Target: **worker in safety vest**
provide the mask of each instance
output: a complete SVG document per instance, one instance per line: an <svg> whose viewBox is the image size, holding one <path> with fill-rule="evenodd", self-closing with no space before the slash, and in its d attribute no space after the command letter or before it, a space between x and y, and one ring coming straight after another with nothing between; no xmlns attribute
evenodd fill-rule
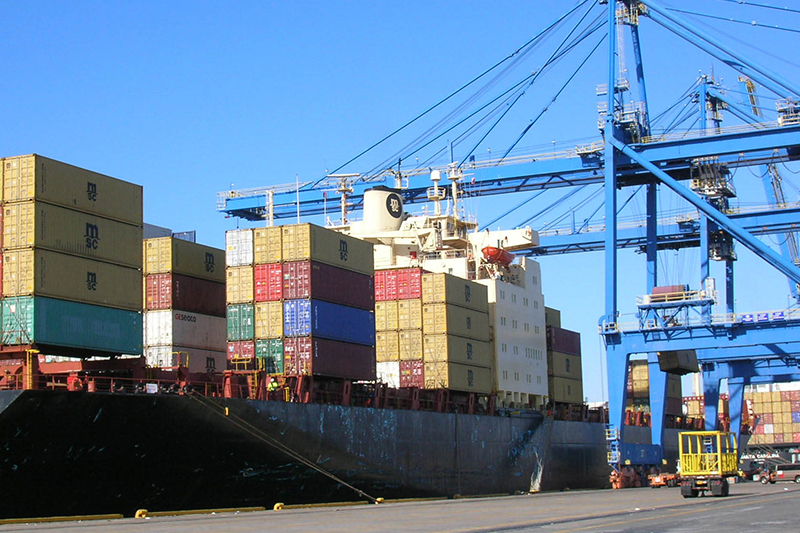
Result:
<svg viewBox="0 0 800 533"><path fill-rule="evenodd" d="M278 382L277 382L276 378L272 377L268 385L268 392L272 393L278 390L279 386Z"/></svg>

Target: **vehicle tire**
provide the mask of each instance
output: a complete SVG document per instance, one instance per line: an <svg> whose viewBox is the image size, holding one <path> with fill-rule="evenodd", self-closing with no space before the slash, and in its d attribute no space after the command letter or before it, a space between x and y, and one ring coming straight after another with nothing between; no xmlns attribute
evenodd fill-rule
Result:
<svg viewBox="0 0 800 533"><path fill-rule="evenodd" d="M721 494L719 494L723 497L727 497L729 494L729 484L727 479L723 479L722 481Z"/></svg>
<svg viewBox="0 0 800 533"><path fill-rule="evenodd" d="M765 485L769 483L769 481L768 477L763 476L760 478L760 482Z"/></svg>
<svg viewBox="0 0 800 533"><path fill-rule="evenodd" d="M794 482L796 483L800 483L800 475L799 475L795 477Z"/></svg>

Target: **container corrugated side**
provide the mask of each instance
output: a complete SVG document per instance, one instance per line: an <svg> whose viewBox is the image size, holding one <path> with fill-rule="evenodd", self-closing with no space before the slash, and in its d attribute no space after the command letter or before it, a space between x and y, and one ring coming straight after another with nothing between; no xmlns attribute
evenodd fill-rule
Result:
<svg viewBox="0 0 800 533"><path fill-rule="evenodd" d="M420 329L423 327L422 310L422 303L421 299L407 299L397 301L398 313L398 329Z"/></svg>
<svg viewBox="0 0 800 533"><path fill-rule="evenodd" d="M416 329L412 330L400 330L398 333L398 340L400 359L401 361L414 360L422 360L424 351L422 330Z"/></svg>
<svg viewBox="0 0 800 533"><path fill-rule="evenodd" d="M424 363L421 359L414 361L402 361L399 363L400 367L400 384L401 388L408 388L410 387L425 388L424 368Z"/></svg>
<svg viewBox="0 0 800 533"><path fill-rule="evenodd" d="M284 331L284 306L282 301L271 301L269 302L257 302L255 305L255 337L258 339L263 339L282 338Z"/></svg>
<svg viewBox="0 0 800 533"><path fill-rule="evenodd" d="M284 371L284 356L283 339L259 339L255 341L255 355L257 359L261 361L261 369L270 374L282 374Z"/></svg>
<svg viewBox="0 0 800 533"><path fill-rule="evenodd" d="M375 301L375 313L376 331L398 330L398 302L394 300L389 300L385 301Z"/></svg>
<svg viewBox="0 0 800 533"><path fill-rule="evenodd" d="M283 298L288 299L310 298L368 310L374 310L374 288L372 276L351 271L315 261L296 261L283 263Z"/></svg>
<svg viewBox="0 0 800 533"><path fill-rule="evenodd" d="M425 334L449 334L486 341L491 340L488 314L449 304L423 304L423 330Z"/></svg>
<svg viewBox="0 0 800 533"><path fill-rule="evenodd" d="M420 268L407 268L396 270L397 282L397 299L416 299L421 298L422 292L422 280L423 270Z"/></svg>
<svg viewBox="0 0 800 533"><path fill-rule="evenodd" d="M549 391L550 401L566 403L583 403L584 399L583 396L582 381L579 379L574 379L559 377L548 377Z"/></svg>
<svg viewBox="0 0 800 533"><path fill-rule="evenodd" d="M493 367L493 350L491 342L481 341L450 335L425 335L423 341L425 362L451 362L489 368Z"/></svg>
<svg viewBox="0 0 800 533"><path fill-rule="evenodd" d="M144 314L145 346L176 345L221 352L225 351L226 341L226 319L171 309L165 310L148 311Z"/></svg>
<svg viewBox="0 0 800 533"><path fill-rule="evenodd" d="M238 360L245 360L252 361L255 356L255 342L251 340L249 341L236 341L228 342L227 347L227 359L234 362Z"/></svg>
<svg viewBox="0 0 800 533"><path fill-rule="evenodd" d="M435 363L425 363L424 376L426 389L446 389L465 392L471 392L483 394L488 394L492 392L493 384L493 374L491 369L456 363L439 362Z"/></svg>
<svg viewBox="0 0 800 533"><path fill-rule="evenodd" d="M391 388L400 388L400 362L379 362L376 363L376 378L379 382L386 383Z"/></svg>
<svg viewBox="0 0 800 533"><path fill-rule="evenodd" d="M314 337L297 337L284 339L284 373L291 376L308 375L334 377L355 380L374 380L376 367L374 347Z"/></svg>
<svg viewBox="0 0 800 533"><path fill-rule="evenodd" d="M582 364L581 357L571 354L565 354L552 350L548 350L548 373L555 376L575 379L582 377Z"/></svg>
<svg viewBox="0 0 800 533"><path fill-rule="evenodd" d="M225 243L226 241L226 266L230 267L237 266L249 265L253 264L254 253L253 246L253 229L239 229L237 230L230 230L226 232Z"/></svg>
<svg viewBox="0 0 800 533"><path fill-rule="evenodd" d="M5 203L26 201L35 199L139 226L143 226L143 187L134 184L37 155L36 154L4 158L1 162L2 166L3 199Z"/></svg>
<svg viewBox="0 0 800 533"><path fill-rule="evenodd" d="M311 336L351 343L374 346L375 340L375 333L374 314L369 311L317 300L285 300L284 305L284 336Z"/></svg>
<svg viewBox="0 0 800 533"><path fill-rule="evenodd" d="M547 336L548 348L559 352L576 355L580 355L581 351L580 334L576 332L552 326L547 328Z"/></svg>
<svg viewBox="0 0 800 533"><path fill-rule="evenodd" d="M254 297L256 302L271 301L277 301L283 299L283 270L281 264L276 263L274 264L256 264L254 267L254 276L255 292Z"/></svg>
<svg viewBox="0 0 800 533"><path fill-rule="evenodd" d="M424 273L422 277L422 300L423 304L436 303L447 303L487 313L489 309L488 300L488 291L487 286L446 273Z"/></svg>
<svg viewBox="0 0 800 533"><path fill-rule="evenodd" d="M255 335L254 320L254 304L233 304L228 306L226 311L227 321L227 339L230 341L237 341L254 339Z"/></svg>
<svg viewBox="0 0 800 533"><path fill-rule="evenodd" d="M374 258L373 245L368 242L334 231L311 224L299 224L282 226L283 236L283 262L312 260L368 275L374 275Z"/></svg>
<svg viewBox="0 0 800 533"><path fill-rule="evenodd" d="M142 265L142 227L124 223L65 208L42 202L29 201L3 205L3 249L27 248L32 247L57 251L110 262L139 269Z"/></svg>
<svg viewBox="0 0 800 533"><path fill-rule="evenodd" d="M141 354L143 337L142 317L141 313L43 297L12 297L2 299L2 318L3 328L2 345L15 345L35 343L42 345L120 354ZM56 354L57 350L49 349L47 353Z"/></svg>
<svg viewBox="0 0 800 533"><path fill-rule="evenodd" d="M176 309L213 316L224 317L226 310L226 289L225 284L178 274L164 273L147 275L145 279L145 309L150 310Z"/></svg>
<svg viewBox="0 0 800 533"><path fill-rule="evenodd" d="M279 263L283 261L282 254L282 229L278 226L273 227L261 228L253 229L254 264L258 264Z"/></svg>
<svg viewBox="0 0 800 533"><path fill-rule="evenodd" d="M3 296L42 296L136 311L142 311L143 280L141 270L47 250L31 249L5 251L3 261Z"/></svg>
<svg viewBox="0 0 800 533"><path fill-rule="evenodd" d="M204 373L210 373L219 372L227 368L226 350L218 351L204 350L191 347L167 345L169 346L148 346L144 348L145 361L150 367L169 368L182 367L187 368L189 372Z"/></svg>
<svg viewBox="0 0 800 533"><path fill-rule="evenodd" d="M253 302L255 293L254 284L254 271L253 266L240 266L236 267L227 267L226 272L226 300L228 304L237 303L246 303Z"/></svg>
<svg viewBox="0 0 800 533"><path fill-rule="evenodd" d="M145 239L144 245L145 274L166 273L174 273L225 283L225 251L172 237L160 237L162 238Z"/></svg>
<svg viewBox="0 0 800 533"><path fill-rule="evenodd" d="M378 331L376 334L376 360L379 362L398 362L400 357L399 344L399 339L397 331Z"/></svg>

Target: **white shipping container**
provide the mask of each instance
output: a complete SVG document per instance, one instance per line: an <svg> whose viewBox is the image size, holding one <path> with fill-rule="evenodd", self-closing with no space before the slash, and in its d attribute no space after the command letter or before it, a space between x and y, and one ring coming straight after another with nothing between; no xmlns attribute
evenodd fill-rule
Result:
<svg viewBox="0 0 800 533"><path fill-rule="evenodd" d="M254 258L253 229L240 229L238 230L230 230L226 232L226 266L243 266L253 264Z"/></svg>
<svg viewBox="0 0 800 533"><path fill-rule="evenodd" d="M400 388L400 362L377 362L376 365L377 380L386 384L392 388Z"/></svg>
<svg viewBox="0 0 800 533"><path fill-rule="evenodd" d="M144 347L175 345L214 351L227 352L226 330L227 322L225 317L217 317L169 309L144 312Z"/></svg>
<svg viewBox="0 0 800 533"><path fill-rule="evenodd" d="M227 368L227 353L223 351L215 351L198 349L189 347L167 345L169 346L150 346L145 348L144 353L147 365L160 368L172 368L180 366L187 367L189 372L204 373L219 372Z"/></svg>

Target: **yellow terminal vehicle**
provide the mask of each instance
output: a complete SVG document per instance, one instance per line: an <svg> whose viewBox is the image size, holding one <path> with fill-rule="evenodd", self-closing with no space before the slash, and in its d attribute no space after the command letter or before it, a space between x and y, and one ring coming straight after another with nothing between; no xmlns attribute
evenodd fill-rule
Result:
<svg viewBox="0 0 800 533"><path fill-rule="evenodd" d="M738 456L735 436L730 432L710 431L692 431L679 433L679 453L681 469L681 493L684 498L697 497L704 491L711 491L712 495L719 497L727 496L729 492L727 477L736 476L738 472Z"/></svg>

